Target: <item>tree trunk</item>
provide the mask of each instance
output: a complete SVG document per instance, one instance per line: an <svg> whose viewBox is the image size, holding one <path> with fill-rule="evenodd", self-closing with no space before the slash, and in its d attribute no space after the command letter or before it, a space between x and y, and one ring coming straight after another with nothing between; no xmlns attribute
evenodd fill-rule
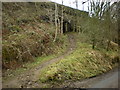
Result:
<svg viewBox="0 0 120 90"><path fill-rule="evenodd" d="M92 44L92 49L96 48L95 47L95 39L93 37Z"/></svg>
<svg viewBox="0 0 120 90"><path fill-rule="evenodd" d="M57 24L57 17L58 19L57 10L57 4L55 2L55 27L56 27L54 40L52 41L55 42L56 40L58 31L57 28L58 27Z"/></svg>
<svg viewBox="0 0 120 90"><path fill-rule="evenodd" d="M58 19L58 29L59 27L58 31L59 35L61 32L60 28L61 30L60 26L60 19Z"/></svg>
<svg viewBox="0 0 120 90"><path fill-rule="evenodd" d="M110 39L107 44L107 52L109 50L110 44Z"/></svg>
<svg viewBox="0 0 120 90"><path fill-rule="evenodd" d="M63 34L63 0L62 1L62 11L61 22L61 34Z"/></svg>
<svg viewBox="0 0 120 90"><path fill-rule="evenodd" d="M35 2L36 13L38 14L37 11L37 3Z"/></svg>
<svg viewBox="0 0 120 90"><path fill-rule="evenodd" d="M78 15L76 11L76 32L78 32ZM76 0L76 9L78 9L78 0Z"/></svg>
<svg viewBox="0 0 120 90"><path fill-rule="evenodd" d="M92 49L96 48L95 47L95 42L93 41Z"/></svg>
<svg viewBox="0 0 120 90"><path fill-rule="evenodd" d="M65 24L66 28L66 33L68 31L67 24L68 23Z"/></svg>

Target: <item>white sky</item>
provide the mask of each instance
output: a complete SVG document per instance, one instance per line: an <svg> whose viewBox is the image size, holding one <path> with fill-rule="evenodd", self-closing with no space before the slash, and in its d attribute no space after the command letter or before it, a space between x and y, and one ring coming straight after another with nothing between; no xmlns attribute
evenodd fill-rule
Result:
<svg viewBox="0 0 120 90"><path fill-rule="evenodd" d="M88 11L88 2L85 1L88 1L86 0L78 0L78 9L81 10ZM77 0L63 0L63 5L68 6L74 8L76 8L76 4L75 1ZM52 0L50 1L56 2L60 4L62 4L62 0ZM118 0L100 0L103 1L110 1L111 3L111 4L116 1L120 1ZM84 5L82 5L82 2L85 2L87 3L84 3ZM95 0L93 1L97 1L99 0Z"/></svg>
<svg viewBox="0 0 120 90"><path fill-rule="evenodd" d="M63 0L63 5L68 6L74 8L76 8L76 5L75 0ZM82 1L86 1L88 0L78 0L78 9L83 10L83 8ZM62 4L62 0L52 0L50 1L56 2L60 4ZM85 3L84 6L84 10L87 11L88 9L88 3Z"/></svg>
<svg viewBox="0 0 120 90"><path fill-rule="evenodd" d="M62 4L62 0L0 0L0 1L2 1L2 2L28 2L29 1L29 2L48 2L48 1L52 1L57 3ZM88 2L85 1L88 1L88 0L77 0L78 1L78 8L80 10L88 11ZM73 8L76 8L76 3L75 2L76 0L63 0L63 5L68 6ZM117 2L120 1L120 0L101 0L101 1L111 1L111 2ZM82 2L86 2L86 3L84 3L84 5L82 5ZM99 1L99 0L93 0L93 1ZM90 1L90 0L89 0ZM112 3L111 4L112 4Z"/></svg>

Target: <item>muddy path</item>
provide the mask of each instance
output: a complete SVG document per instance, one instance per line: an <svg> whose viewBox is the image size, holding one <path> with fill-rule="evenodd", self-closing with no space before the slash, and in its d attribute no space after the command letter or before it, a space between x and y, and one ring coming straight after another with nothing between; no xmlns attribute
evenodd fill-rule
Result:
<svg viewBox="0 0 120 90"><path fill-rule="evenodd" d="M53 59L47 61L34 68L30 70L26 71L25 72L18 75L13 78L10 78L10 79L3 82L2 85L3 88L29 88L42 87L42 85L38 84L37 81L39 79L40 71L44 68L51 64L56 62L62 59L66 56L72 53L76 47L76 43L75 36L72 34L68 34L69 45L66 51L60 56Z"/></svg>

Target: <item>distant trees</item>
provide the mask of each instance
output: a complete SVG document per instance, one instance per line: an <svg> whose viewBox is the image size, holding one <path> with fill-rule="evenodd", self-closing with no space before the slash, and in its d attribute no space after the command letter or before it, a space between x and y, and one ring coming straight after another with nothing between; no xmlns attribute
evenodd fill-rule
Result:
<svg viewBox="0 0 120 90"><path fill-rule="evenodd" d="M93 50L94 49L96 45L97 38L98 34L98 20L99 16L96 14L100 13L96 11L98 10L96 9L100 8L96 5L98 4L93 1L90 1L90 6L89 6L91 10L90 9L90 14L91 18L89 19L90 25L90 29L89 27L90 30L89 31L91 39L92 45Z"/></svg>
<svg viewBox="0 0 120 90"><path fill-rule="evenodd" d="M106 49L107 51L111 49L111 42L119 43L117 41L118 37L117 39L118 35L118 32L116 27L118 27L116 25L117 23L115 19L116 18L114 13L114 15L113 16L113 12L115 12L117 11L113 8L115 4L111 5L110 6L110 2L107 2L106 4L106 8L104 13L101 19L103 20L101 20L102 24L101 25L103 26L100 26L104 28L102 28L104 33L102 34L104 35L100 35L104 37L104 43L106 43Z"/></svg>
<svg viewBox="0 0 120 90"><path fill-rule="evenodd" d="M106 48L108 51L110 41L113 39L111 39L112 35L112 32L115 32L113 31L111 31L112 22L111 19L111 13L110 15L111 9L110 10L111 5L110 7L110 2L102 2L102 0L99 0L96 2L92 0L88 0L89 3L90 1L90 4L88 8L90 11L89 13L90 17L89 22L90 28L89 33L91 37L92 46L93 50L97 44L101 46L102 44L107 42L107 46Z"/></svg>

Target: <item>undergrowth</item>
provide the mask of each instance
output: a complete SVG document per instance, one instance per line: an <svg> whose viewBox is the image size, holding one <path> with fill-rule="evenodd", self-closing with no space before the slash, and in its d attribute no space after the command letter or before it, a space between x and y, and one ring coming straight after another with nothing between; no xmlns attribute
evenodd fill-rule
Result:
<svg viewBox="0 0 120 90"><path fill-rule="evenodd" d="M28 24L23 28L21 28L21 31L17 32L11 32L14 34L11 34L4 39L3 40L3 47L2 51L3 59L3 64L2 64L4 69L8 69L12 68L12 69L20 66L24 63L26 62L30 62L35 60L35 57L44 56L46 56L63 52L62 50L64 50L66 44L64 40L66 40L67 36L66 35L62 35L57 37L56 42L53 42L54 36L54 27L47 23L46 24L42 23L39 24L39 22L35 24L37 24L39 25L32 25L32 26ZM39 28L40 27L42 28Z"/></svg>
<svg viewBox="0 0 120 90"><path fill-rule="evenodd" d="M66 80L78 80L95 76L103 73L109 70L110 70L116 66L117 66L118 62L118 58L115 62L115 57L119 57L118 56L117 52L113 51L107 51L103 49L98 49L100 50L95 49L94 51L91 47L93 46L91 44L85 43L82 42L82 43L78 41L77 44L77 48L73 53L61 60L60 61L48 66L49 67L44 68L40 73L39 80L42 82L53 82L51 83L58 82L62 82Z"/></svg>
<svg viewBox="0 0 120 90"><path fill-rule="evenodd" d="M34 57L34 61L30 62L32 61L26 62L28 63L23 63L21 66L21 67L14 69L6 69L8 70L4 72L3 70L4 74L3 72L4 81L5 80L9 77L13 77L23 72L31 69L38 66L39 65L40 65L45 62L59 56L65 52L67 50L68 46L68 42L67 38L68 40L67 35L65 35L61 37L66 41L62 41L63 44L61 48L61 45L53 47L54 48L57 48L55 49L54 49L54 53L52 54L53 53L49 53L49 55L45 55ZM57 42L56 42L56 43L60 44Z"/></svg>

